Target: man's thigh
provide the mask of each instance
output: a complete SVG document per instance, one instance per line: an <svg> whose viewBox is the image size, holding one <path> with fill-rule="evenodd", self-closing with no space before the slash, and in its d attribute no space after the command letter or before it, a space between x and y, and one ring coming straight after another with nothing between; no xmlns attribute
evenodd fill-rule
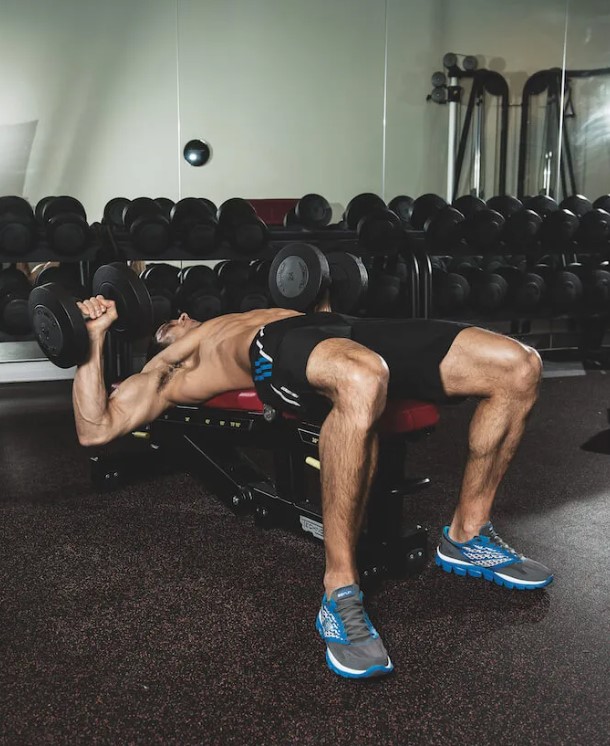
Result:
<svg viewBox="0 0 610 746"><path fill-rule="evenodd" d="M439 320L411 319L358 319L353 322L352 339L379 354L387 363L390 374L388 392L390 396L415 398L440 403L450 400L454 395L445 390L440 371L441 364L457 338L461 333L470 328L469 325Z"/></svg>

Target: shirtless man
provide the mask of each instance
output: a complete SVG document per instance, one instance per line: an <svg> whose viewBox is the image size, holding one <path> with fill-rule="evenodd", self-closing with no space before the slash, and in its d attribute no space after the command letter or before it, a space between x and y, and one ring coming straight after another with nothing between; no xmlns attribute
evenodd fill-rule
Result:
<svg viewBox="0 0 610 746"><path fill-rule="evenodd" d="M201 324L184 315L161 326L154 337L160 352L108 397L101 372L104 335L117 316L114 303L98 296L78 305L90 319L87 323L91 344L90 358L78 368L74 381L73 400L79 442L87 446L104 444L151 421L172 405L201 403L222 392L255 386L261 399L272 406L302 412L322 395L333 405L321 428L319 444L326 564L324 579L325 592L315 625L326 644L326 663L336 674L353 679L388 674L394 667L378 634L364 611L355 559L355 550L370 486L376 467L378 447L375 425L384 410L388 394L442 402L454 397L476 397L480 400L470 424L469 451L458 502L449 526L444 528L435 560L444 570L494 581L511 589L533 589L547 586L554 577L544 565L519 555L498 536L489 519L496 491L521 439L527 417L537 397L542 365L538 353L514 340L479 328L441 321L355 319L331 313L300 314L286 309L269 309L222 316Z"/></svg>

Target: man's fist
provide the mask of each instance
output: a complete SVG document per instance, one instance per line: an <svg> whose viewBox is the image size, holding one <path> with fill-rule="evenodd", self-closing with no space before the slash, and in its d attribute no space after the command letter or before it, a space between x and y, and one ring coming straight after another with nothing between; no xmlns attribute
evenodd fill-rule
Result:
<svg viewBox="0 0 610 746"><path fill-rule="evenodd" d="M87 320L87 329L91 338L100 334L105 333L112 324L118 317L115 301L105 299L102 295L98 295L77 303L77 306L83 315Z"/></svg>

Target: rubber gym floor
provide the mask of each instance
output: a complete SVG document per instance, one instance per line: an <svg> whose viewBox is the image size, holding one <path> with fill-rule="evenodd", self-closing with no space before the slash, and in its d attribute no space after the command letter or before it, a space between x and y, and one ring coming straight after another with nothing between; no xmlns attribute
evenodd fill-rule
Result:
<svg viewBox="0 0 610 746"><path fill-rule="evenodd" d="M609 549L610 437L606 410L610 403L610 380L603 371L585 375L545 379L522 446L498 495L494 516L496 528L514 547L554 568L556 581L546 592L517 592L443 573L431 563L419 577L385 583L367 598L367 608L387 644L397 671L389 678L363 682L339 679L325 667L323 646L313 626L321 594L322 546L280 530L260 531L249 518L236 518L187 474L137 484L110 494L97 494L89 483L87 452L77 444L67 383L12 384L0 387L1 492L0 515L0 744L19 744L554 744L609 743ZM411 473L433 477L432 486L411 500L412 515L430 529L430 547L452 512L465 455L467 428L474 401L444 409L438 430L411 450Z"/></svg>

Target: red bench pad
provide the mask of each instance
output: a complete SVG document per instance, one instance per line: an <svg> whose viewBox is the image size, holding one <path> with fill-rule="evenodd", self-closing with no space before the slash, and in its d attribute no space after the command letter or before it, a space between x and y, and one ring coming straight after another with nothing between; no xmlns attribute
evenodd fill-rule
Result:
<svg viewBox="0 0 610 746"><path fill-rule="evenodd" d="M439 413L437 408L434 404L413 400L390 400L382 417L380 424L381 430L386 433L392 433L411 432L428 428L435 426L439 420ZM238 410L250 412L263 412L263 405L254 389L228 391L203 403L205 407L231 410Z"/></svg>

